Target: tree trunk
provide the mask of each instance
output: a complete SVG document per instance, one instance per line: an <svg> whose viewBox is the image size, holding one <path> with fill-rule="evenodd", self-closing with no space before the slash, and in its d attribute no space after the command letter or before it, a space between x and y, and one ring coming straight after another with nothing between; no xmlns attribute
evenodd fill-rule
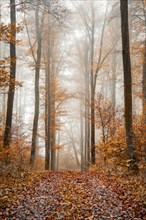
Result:
<svg viewBox="0 0 146 220"><path fill-rule="evenodd" d="M143 92L143 121L145 126L144 129L144 141L145 157L145 161L146 159L146 40L145 38L144 53L143 58L144 56L143 63L143 77L142 75L143 79L143 88L142 86Z"/></svg>
<svg viewBox="0 0 146 220"><path fill-rule="evenodd" d="M55 107L55 88L52 89L54 90L50 93L52 94L51 97L51 170L54 170L55 172L56 156L55 141L56 137L55 139L56 134L56 130L55 125L56 127L56 122ZM52 74L54 74L54 71L52 71Z"/></svg>
<svg viewBox="0 0 146 220"><path fill-rule="evenodd" d="M91 41L91 62L90 60L91 64L91 162L94 166L95 162L95 108L94 110L95 106L95 99L94 101L95 94L94 83L95 85L94 76L94 68L93 70L94 62L94 35L95 29L94 24L95 26L94 22L94 18L93 3L92 5L92 24Z"/></svg>
<svg viewBox="0 0 146 220"><path fill-rule="evenodd" d="M132 87L131 70L130 51L129 39L129 35L128 16L128 1L126 0L120 0L121 16L121 23L122 43L122 53L123 61L124 81L124 99L125 121L126 141L127 153L129 165L129 169L132 170L138 170L138 166L137 166L134 148L133 137L132 117Z"/></svg>
<svg viewBox="0 0 146 220"><path fill-rule="evenodd" d="M143 57L144 55L143 68L143 113L144 123L146 123L146 40L145 43L144 53Z"/></svg>
<svg viewBox="0 0 146 220"><path fill-rule="evenodd" d="M94 166L95 162L95 107L94 92L92 88L91 93L91 162Z"/></svg>
<svg viewBox="0 0 146 220"><path fill-rule="evenodd" d="M36 27L37 43L38 43L37 48L37 57L35 65L35 100L34 115L33 126L32 139L31 152L30 161L30 165L33 169L35 160L36 152L36 144L37 134L38 125L39 113L39 80L40 70L41 58L42 40L41 34L43 22L42 22L41 27L40 29L39 20L39 5L38 0L37 0L36 13L35 11L36 21Z"/></svg>
<svg viewBox="0 0 146 220"><path fill-rule="evenodd" d="M143 100L143 121L145 126L144 131L144 141L145 157L145 161L146 159L146 15L145 4L143 0L142 0L143 8L144 17L145 25L145 35L144 44L143 59L143 73L142 78L143 86L142 84Z"/></svg>
<svg viewBox="0 0 146 220"><path fill-rule="evenodd" d="M58 129L57 142L58 146L56 158L56 169L58 172L59 168L59 158L60 154L59 156L60 151L59 153L60 149L60 129ZM60 126L60 119L58 115L58 123Z"/></svg>
<svg viewBox="0 0 146 220"><path fill-rule="evenodd" d="M90 111L89 103L90 97L90 84L89 69L88 65L89 61L89 53L88 42L86 39L85 52L84 62L85 70L85 162L86 172L89 168L90 160L90 126L91 124L89 119Z"/></svg>
<svg viewBox="0 0 146 220"><path fill-rule="evenodd" d="M15 89L15 84L16 66L16 48L15 44L16 36L16 17L15 0L10 0L10 19L11 23L12 37L13 39L11 43L10 44L10 59L11 57L10 66L10 82L8 94L7 105L6 121L5 128L3 146L4 148L8 148L10 147L11 139L12 122L13 110L14 97ZM5 160L6 159L5 163L9 163L8 155L7 153Z"/></svg>
<svg viewBox="0 0 146 220"><path fill-rule="evenodd" d="M82 172L85 171L85 148L83 134L83 125L84 123L82 109L82 103L83 105L82 100L80 97L80 137L81 135L80 139L80 143L81 155L81 170Z"/></svg>
<svg viewBox="0 0 146 220"><path fill-rule="evenodd" d="M50 63L50 40L49 43L47 50L46 57L47 62L46 71L46 89L45 87L46 91L45 106L45 170L49 170L50 166L50 160L51 140L50 142L51 136L51 118L51 84L50 86L51 82Z"/></svg>
<svg viewBox="0 0 146 220"><path fill-rule="evenodd" d="M111 87L111 98L113 106L113 115L115 112L116 98L116 71L117 65L116 54L117 56L116 51L116 49L114 49L112 55L112 72Z"/></svg>
<svg viewBox="0 0 146 220"><path fill-rule="evenodd" d="M47 22L48 28L48 38L45 45L46 49L46 80L45 84L46 90L45 110L45 116L46 114L45 121L45 138L46 136L45 145L45 170L53 169L52 168L52 158L51 156L52 152L51 145L52 143L51 138L53 141L54 137L52 137L51 128L52 121L51 118L52 114L51 101L51 87L52 83L51 66L51 29L50 25L51 19L49 13L48 15L48 24Z"/></svg>

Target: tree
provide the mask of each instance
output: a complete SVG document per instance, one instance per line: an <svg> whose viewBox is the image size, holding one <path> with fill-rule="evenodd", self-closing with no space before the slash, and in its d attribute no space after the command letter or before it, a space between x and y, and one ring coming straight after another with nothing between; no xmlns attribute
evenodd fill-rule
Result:
<svg viewBox="0 0 146 220"><path fill-rule="evenodd" d="M4 148L8 148L10 147L11 139L12 121L13 111L14 96L15 90L15 84L16 66L16 45L15 47L16 39L16 15L15 4L15 0L10 0L10 12L11 30L11 34L10 51L10 81L8 94L7 105L6 121L5 128L3 146ZM8 162L8 155L6 155L6 162Z"/></svg>
<svg viewBox="0 0 146 220"><path fill-rule="evenodd" d="M35 66L35 111L34 115L33 128L32 141L30 163L31 167L33 167L35 162L37 142L38 128L38 119L40 119L39 114L41 111L41 107L43 106L41 102L43 100L39 100L40 93L39 91L42 85L39 81L40 75L40 71L42 71L42 78L45 79L45 93L43 97L45 97L45 141L45 169L55 169L55 159L56 155L55 148L55 120L56 122L55 113L55 91L53 83L55 79L54 73L56 73L57 63L54 64L54 60L56 60L56 56L54 59L54 54L56 49L58 45L56 39L59 37L57 32L57 37L53 34L59 30L56 28L59 28L58 23L62 22L63 16L66 12L60 2L55 2L54 0L50 1L31 1L23 2L22 5L25 4L29 5L28 9L35 9L35 19L36 23L35 27L36 31L36 39L32 44L32 41L26 20L25 21L26 29L31 52ZM44 64L42 61L42 53L44 56ZM44 24L46 27L45 29L43 28Z"/></svg>
<svg viewBox="0 0 146 220"><path fill-rule="evenodd" d="M138 170L134 148L134 142L132 120L132 87L131 68L130 51L129 38L129 34L128 15L128 1L126 0L120 0L121 18L121 23L122 43L122 53L123 63L124 83L124 105L125 127L126 143L127 153L129 165L129 169L134 170Z"/></svg>
<svg viewBox="0 0 146 220"><path fill-rule="evenodd" d="M91 1L89 7L85 10L83 7L80 13L81 18L84 24L84 26L89 43L89 55L88 66L90 66L89 71L88 69L89 79L86 74L86 78L89 83L90 91L90 96L88 101L90 102L90 131L90 135L91 155L91 164L95 164L96 160L96 156L95 155L96 151L95 140L95 132L96 128L95 123L95 95L97 88L97 79L99 75L101 68L102 68L105 61L115 47L118 41L119 37L119 34L117 37L105 51L104 44L104 40L105 32L109 16L110 15L109 10L108 4L107 4L104 16L102 25L101 26L101 31L100 40L97 41L97 20L95 10L95 4L97 4L93 1ZM86 89L88 86L86 82L86 84ZM97 53L98 50L98 55Z"/></svg>
<svg viewBox="0 0 146 220"><path fill-rule="evenodd" d="M143 50L143 71L142 80L143 84L142 88L143 92L142 90L143 94L143 118L145 126L144 138L145 142L144 145L145 143L145 154L146 152L146 13L145 4L144 0L142 0L143 7L144 21L144 33L145 31L144 36L145 36ZM145 159L146 161L146 156Z"/></svg>
<svg viewBox="0 0 146 220"><path fill-rule="evenodd" d="M87 34L85 31L84 41L83 39L80 43L76 36L75 37L75 41L77 49L78 54L77 58L77 62L78 64L75 66L79 66L78 69L82 74L80 77L80 81L83 81L83 87L80 83L79 86L80 112L80 131L81 135L80 139L81 139L80 143L81 153L81 171L83 171L88 170L90 162L90 121L89 117L90 113L90 107L89 103L90 97L90 78L89 73L90 69L89 67L90 47L90 42L88 38Z"/></svg>
<svg viewBox="0 0 146 220"><path fill-rule="evenodd" d="M45 44L46 53L45 54L45 81L46 79L45 86L45 170L49 170L50 166L50 160L51 140L50 142L51 136L51 66L50 62L51 56L51 39L50 34L51 36L50 27L50 15L47 15L47 28L48 33L47 35L48 37Z"/></svg>
<svg viewBox="0 0 146 220"><path fill-rule="evenodd" d="M36 24L36 28L37 44L37 56L35 62L35 108L33 124L32 140L31 151L30 162L30 166L32 167L34 166L36 150L37 138L38 121L39 117L39 79L40 71L41 59L42 41L42 37L41 35L43 27L43 20L44 16L42 15L41 25L39 22L39 17L40 19L39 12L39 1L37 0L37 3L35 11Z"/></svg>
<svg viewBox="0 0 146 220"><path fill-rule="evenodd" d="M45 169L48 170L48 169L55 170L56 168L56 142L57 120L57 111L56 107L58 102L61 101L60 98L62 99L62 97L58 97L60 93L61 95L61 90L59 91L58 79L58 75L60 71L62 63L62 60L64 63L64 48L61 48L60 40L62 36L62 32L60 28L57 23L57 22L61 22L61 20L56 18L52 12L51 14L47 13L45 18L47 28L44 31L44 48L43 48L45 56L44 55L45 67ZM55 7L58 8L57 13L56 15L60 13L61 13L61 8L59 10L59 6L61 7L61 2L58 1ZM48 10L51 11L52 7L48 5ZM66 7L63 13L65 15ZM63 20L62 20L63 23L65 21Z"/></svg>

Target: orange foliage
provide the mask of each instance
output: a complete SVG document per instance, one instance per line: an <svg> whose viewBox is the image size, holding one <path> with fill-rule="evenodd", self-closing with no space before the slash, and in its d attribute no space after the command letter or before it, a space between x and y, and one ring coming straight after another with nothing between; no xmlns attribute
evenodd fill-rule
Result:
<svg viewBox="0 0 146 220"><path fill-rule="evenodd" d="M112 103L101 95L100 100L100 102L98 98L96 104L96 118L97 128L99 128L102 130L102 134L97 146L96 147L98 155L97 158L97 167L101 167L102 166L110 170L114 169L115 170L119 169L124 171L124 167L126 168L128 164L127 163L126 149L125 136L124 121L124 117L121 116L124 115L124 114L122 109L118 108L114 111L113 112ZM137 116L133 116L134 139L134 142L137 160L139 166L141 170L145 169L145 160L146 156L145 147L144 132L146 128L141 116L139 115Z"/></svg>

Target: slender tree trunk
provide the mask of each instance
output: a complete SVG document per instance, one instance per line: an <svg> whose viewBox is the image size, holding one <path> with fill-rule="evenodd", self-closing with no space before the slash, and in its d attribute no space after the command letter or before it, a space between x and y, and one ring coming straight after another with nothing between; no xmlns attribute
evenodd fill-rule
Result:
<svg viewBox="0 0 146 220"><path fill-rule="evenodd" d="M145 38L144 53L143 58L144 56L143 63L143 88L142 86L143 92L143 121L145 126L144 129L144 145L145 159L146 161L146 40Z"/></svg>
<svg viewBox="0 0 146 220"><path fill-rule="evenodd" d="M88 65L89 61L89 50L87 44L88 46L88 42L86 39L85 52L84 64L85 68L85 162L86 172L89 168L90 158L90 124L91 124L89 119L90 111L89 105L90 95L89 88L90 84L89 69Z"/></svg>
<svg viewBox="0 0 146 220"><path fill-rule="evenodd" d="M111 98L113 106L113 115L115 111L116 99L116 71L117 65L116 54L117 56L116 51L116 49L114 49L112 55L112 73L111 88Z"/></svg>
<svg viewBox="0 0 146 220"><path fill-rule="evenodd" d="M33 169L35 160L36 153L36 149L37 141L36 142L37 136L38 123L39 115L39 77L40 73L41 55L42 43L42 39L41 35L42 27L40 29L39 18L39 5L38 0L37 1L36 11L35 13L36 23L36 27L37 43L37 55L35 67L35 99L34 116L33 124L32 139L31 152L30 161L30 165ZM41 25L43 25L43 21L42 23Z"/></svg>
<svg viewBox="0 0 146 220"><path fill-rule="evenodd" d="M51 45L51 26L50 28L51 23L51 19L49 13L48 16L48 39L46 42L46 95L45 112L46 115L45 124L46 127L45 132L46 130L45 135L46 139L45 144L45 170L48 170L54 168L54 164L52 168L52 152L51 145L54 138L52 131L51 133L52 125L52 119L51 121L52 113L52 99L52 93L51 95L52 89L52 75L51 70L52 72L51 63L51 58L52 54Z"/></svg>
<svg viewBox="0 0 146 220"><path fill-rule="evenodd" d="M50 44L51 48L51 61L52 59L51 68L51 86L50 84L51 88L51 170L55 171L56 165L56 151L55 147L56 141L56 111L55 107L56 85L55 73L54 58L54 39L51 38L51 42L50 40L51 46Z"/></svg>
<svg viewBox="0 0 146 220"><path fill-rule="evenodd" d="M126 0L120 0L121 14L121 22L122 42L122 53L123 61L124 81L124 101L125 117L125 121L126 141L127 153L129 164L129 169L133 170L137 170L138 168L136 161L135 153L134 149L133 136L132 117L132 88L131 69L130 53L129 36L128 17L128 1Z"/></svg>
<svg viewBox="0 0 146 220"><path fill-rule="evenodd" d="M51 170L55 170L56 159L56 155L55 142L56 130L55 126L56 122L55 109L55 88L53 88L53 90L51 94L52 94L51 97L52 97L51 102ZM51 72L54 74L54 71Z"/></svg>
<svg viewBox="0 0 146 220"><path fill-rule="evenodd" d="M81 170L82 172L85 171L85 147L83 139L84 139L83 136L83 124L84 124L83 120L82 105L82 100L80 97L80 137L81 135L80 142L81 156Z"/></svg>
<svg viewBox="0 0 146 220"><path fill-rule="evenodd" d="M46 114L45 121L45 170L49 170L50 166L50 161L51 145L51 114L51 79L50 62L50 41L49 39L49 44L47 49L46 58L47 62L46 73L46 92L45 109L45 116Z"/></svg>
<svg viewBox="0 0 146 220"><path fill-rule="evenodd" d="M3 132L4 130L6 117L6 94L4 94L6 93L2 94L2 116L3 114L2 118L2 122Z"/></svg>
<svg viewBox="0 0 146 220"><path fill-rule="evenodd" d="M143 119L145 127L144 130L144 141L145 157L145 161L146 159L146 12L144 0L142 0L143 8L144 17L145 25L145 30L144 28L145 32L144 46L143 57L143 73L142 78L143 86L142 84L143 100Z"/></svg>
<svg viewBox="0 0 146 220"><path fill-rule="evenodd" d="M55 132L53 132L51 138L51 170L55 171L56 165L56 155L55 142L55 138L56 140L55 135L56 137Z"/></svg>
<svg viewBox="0 0 146 220"><path fill-rule="evenodd" d="M89 97L90 99L89 94L89 73L87 72L85 76L85 156L86 170L88 170L90 161L90 129L89 114L90 116L89 107Z"/></svg>
<svg viewBox="0 0 146 220"><path fill-rule="evenodd" d="M0 119L0 125L3 130L4 133L5 124L6 116L5 118L6 109L5 111L6 107L6 95L4 91L4 93L0 93L0 102L2 103L0 109L1 119L0 117L1 121ZM1 11L2 13L2 7L1 9L2 4L1 0L0 1L0 23L2 22L1 17L2 19L2 15ZM2 43L0 40L0 51L2 51ZM2 53L0 53L0 60L4 59L3 58Z"/></svg>
<svg viewBox="0 0 146 220"><path fill-rule="evenodd" d="M95 97L94 82L95 84L94 79L94 67L93 69L94 65L94 34L95 30L94 23L94 12L92 7L92 24L91 41L91 162L94 166L95 162L95 101L94 99ZM93 8L93 5L92 6Z"/></svg>
<svg viewBox="0 0 146 220"><path fill-rule="evenodd" d="M144 121L146 124L146 38L145 41L144 47L143 60L143 115Z"/></svg>
<svg viewBox="0 0 146 220"><path fill-rule="evenodd" d="M49 102L48 93L49 93L48 90L48 85L49 79L48 74L48 70L46 67L45 74L45 82L46 80L45 85L45 170L49 170L50 160L50 141L49 128L50 130L49 122L48 107Z"/></svg>
<svg viewBox="0 0 146 220"><path fill-rule="evenodd" d="M91 141L90 143L91 137L90 139L91 129L90 130L91 126L90 120L91 119L87 118L87 129L86 127L87 131L85 132L87 132L86 147L86 170L88 170L91 162L91 147L90 149L91 143L90 145ZM90 113L89 104L88 102L87 116L88 115L87 117L89 117ZM89 96L88 99L89 101Z"/></svg>
<svg viewBox="0 0 146 220"><path fill-rule="evenodd" d="M59 153L60 149L60 146L59 148L60 144L60 130L59 128L57 138L58 146L56 158L56 169L58 172L59 168L59 155L60 151ZM58 123L60 126L60 119L58 115Z"/></svg>
<svg viewBox="0 0 146 220"><path fill-rule="evenodd" d="M91 163L94 164L95 164L95 106L94 93L92 88L91 93Z"/></svg>
<svg viewBox="0 0 146 220"><path fill-rule="evenodd" d="M7 105L6 121L5 128L3 146L4 148L8 148L10 147L11 139L12 122L13 110L14 97L15 89L15 85L16 67L16 49L15 45L16 35L16 17L15 0L10 0L10 17L12 34L12 38L13 38L11 43L10 44L10 59L11 57L10 66L10 82L8 94ZM8 155L6 155L6 164L7 162L9 163Z"/></svg>

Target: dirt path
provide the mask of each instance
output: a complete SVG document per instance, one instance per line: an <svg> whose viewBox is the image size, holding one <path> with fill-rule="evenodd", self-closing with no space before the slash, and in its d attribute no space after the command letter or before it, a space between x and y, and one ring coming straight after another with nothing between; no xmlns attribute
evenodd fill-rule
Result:
<svg viewBox="0 0 146 220"><path fill-rule="evenodd" d="M62 172L45 172L39 175L35 183L30 187L23 187L23 188L12 202L4 207L0 208L0 219L5 219L10 220L14 219L27 220L41 220L45 219L52 220L66 219L67 220L90 219L105 220L103 219L128 220L135 220L146 219L146 210L141 203L132 200L128 194L121 188L115 186L114 188L102 181L100 177L96 173L92 173Z"/></svg>

